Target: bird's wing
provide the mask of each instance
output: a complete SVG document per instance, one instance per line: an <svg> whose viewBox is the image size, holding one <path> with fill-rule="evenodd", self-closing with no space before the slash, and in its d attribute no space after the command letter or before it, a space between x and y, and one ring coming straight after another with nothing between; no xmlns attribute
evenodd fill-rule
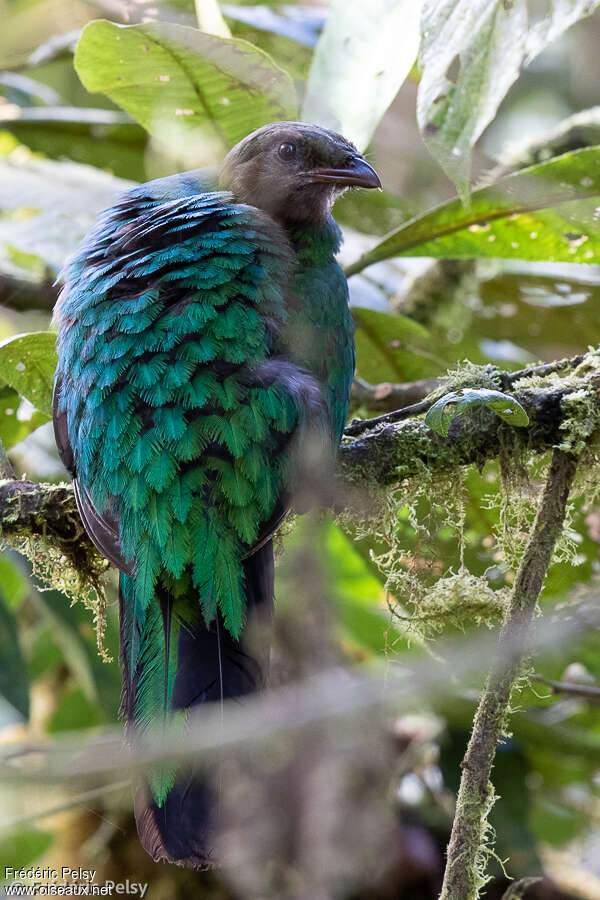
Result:
<svg viewBox="0 0 600 900"><path fill-rule="evenodd" d="M295 259L282 228L257 209L232 203L230 195L214 192L158 199L141 186L104 213L65 270L65 287L56 314L59 326L59 364L57 372L55 427L62 455L77 480L77 494L84 525L101 551L125 571L135 565L136 603L143 609L150 599L158 575L173 580L191 576L209 618L218 597L228 626L236 633L242 623L241 559L265 541L285 511L294 436L305 423L319 421L327 414L319 385L310 375L277 355L278 338L286 318L285 290Z"/></svg>

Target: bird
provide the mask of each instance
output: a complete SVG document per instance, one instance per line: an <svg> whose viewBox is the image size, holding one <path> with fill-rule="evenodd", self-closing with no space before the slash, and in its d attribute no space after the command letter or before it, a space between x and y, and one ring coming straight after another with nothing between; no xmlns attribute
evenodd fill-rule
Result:
<svg viewBox="0 0 600 900"><path fill-rule="evenodd" d="M382 188L378 174L349 140L323 127L299 122L275 122L253 131L228 152L220 167L175 174L129 188L104 210L60 273L63 285L55 310L58 362L54 379L53 420L58 453L71 476L81 521L94 546L119 570L120 658L123 675L121 710L129 736L169 728L186 729L191 713L203 703L218 703L262 690L267 678L269 647L249 648L244 638L251 622L270 623L274 604L273 536L314 467L332 467L345 425L355 365L355 351L346 277L336 259L342 234L332 215L333 204L348 188ZM214 851L214 798L205 778L165 763L153 767L135 788L134 809L140 842L153 859L204 870L219 864Z"/></svg>

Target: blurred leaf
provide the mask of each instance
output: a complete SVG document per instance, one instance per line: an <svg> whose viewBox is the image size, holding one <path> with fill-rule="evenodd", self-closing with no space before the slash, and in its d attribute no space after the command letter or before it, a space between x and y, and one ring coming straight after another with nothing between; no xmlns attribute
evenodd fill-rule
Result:
<svg viewBox="0 0 600 900"><path fill-rule="evenodd" d="M0 552L0 583L2 586L4 600L7 606L11 610L17 610L29 592L29 586L26 578L21 568L21 558L17 557L16 553L4 552Z"/></svg>
<svg viewBox="0 0 600 900"><path fill-rule="evenodd" d="M51 332L36 332L34 333L17 335L0 342L0 380L4 381L48 417L52 417L52 404L53 378L57 360L55 345L56 335Z"/></svg>
<svg viewBox="0 0 600 900"><path fill-rule="evenodd" d="M32 412L29 419L20 420L17 415L22 400L14 389L6 385L0 388L0 439L5 448L9 449L25 439L30 433L49 420L49 416L40 412Z"/></svg>
<svg viewBox="0 0 600 900"><path fill-rule="evenodd" d="M98 700L98 691L96 681L95 666L100 664L94 641L92 647L88 646L79 629L81 606L71 607L65 596L55 591L32 591L30 597L32 604L42 618L51 624L51 637L62 651L64 663L74 675L88 703L96 704Z"/></svg>
<svg viewBox="0 0 600 900"><path fill-rule="evenodd" d="M19 146L6 157L0 157L0 180L3 186L0 204L0 269L15 275L31 277L31 262L37 260L42 271L33 270L36 278L43 278L46 268L56 275L67 257L75 248L93 222L98 212L113 202L117 193L131 184L92 167L69 162L59 162L35 159L25 148Z"/></svg>
<svg viewBox="0 0 600 900"><path fill-rule="evenodd" d="M583 828L589 824L589 820L584 811L572 807L562 802L560 797L553 798L547 795L543 795L535 799L530 814L531 825L538 841L556 846L563 846L580 835Z"/></svg>
<svg viewBox="0 0 600 900"><path fill-rule="evenodd" d="M530 26L526 39L527 63L540 53L547 45L557 39L569 28L579 20L591 15L599 6L599 0L551 0L549 10L541 19Z"/></svg>
<svg viewBox="0 0 600 900"><path fill-rule="evenodd" d="M503 98L518 76L525 56L528 62L581 17L591 14L599 3L592 0L557 0L551 4L550 12L528 32L527 0L424 0L420 62L422 73L417 102L417 117L425 142L446 173L455 183L461 195L466 198L469 183L472 147L494 117Z"/></svg>
<svg viewBox="0 0 600 900"><path fill-rule="evenodd" d="M358 307L352 307L352 312L356 327L355 334L357 353L357 374L373 384L382 381L396 382L420 377L423 366L415 355L418 350L425 347L428 341L428 333L424 328L413 320L398 314L391 314Z"/></svg>
<svg viewBox="0 0 600 900"><path fill-rule="evenodd" d="M195 0L195 6L197 22L199 28L202 32L226 38L232 37L230 31L224 20L217 0Z"/></svg>
<svg viewBox="0 0 600 900"><path fill-rule="evenodd" d="M425 417L426 424L433 430L442 435L447 435L450 425L455 418L471 410L484 407L492 411L503 420L516 427L525 427L529 422L529 417L521 405L516 399L498 391L483 389L463 389L446 394L442 397L430 408Z"/></svg>
<svg viewBox="0 0 600 900"><path fill-rule="evenodd" d="M472 146L494 116L501 100L518 76L525 49L527 14L525 0L506 3L495 0L424 0L420 60L422 74L418 92L417 117L425 143L462 195L468 190ZM457 74L451 70L459 63Z"/></svg>
<svg viewBox="0 0 600 900"><path fill-rule="evenodd" d="M3 589L0 593L0 695L5 699L22 715L26 721L29 717L29 684L27 666L20 647L17 625L14 617L5 603Z"/></svg>
<svg viewBox="0 0 600 900"><path fill-rule="evenodd" d="M271 32L294 41L307 47L313 47L317 42L319 34L322 29L327 16L326 11L316 6L295 7L291 6L284 7L279 11L275 11L265 4L255 5L243 5L221 4L221 8L224 14L231 19L251 26L256 29Z"/></svg>
<svg viewBox="0 0 600 900"><path fill-rule="evenodd" d="M490 186L471 193L469 209L456 199L443 204L398 228L346 270L348 274L353 274L373 263L395 256L429 256L441 258L511 258L557 262L593 262L600 253L600 230L595 218L597 205L597 198L600 194L600 146L574 151L506 177Z"/></svg>
<svg viewBox="0 0 600 900"><path fill-rule="evenodd" d="M48 673L54 672L64 665L64 655L54 638L54 630L48 619L37 623L30 631L28 635L27 655L29 678L33 681Z"/></svg>
<svg viewBox="0 0 600 900"><path fill-rule="evenodd" d="M338 525L330 524L326 531L324 546L328 560L328 572L333 592L338 604L338 613L343 640L350 642L355 648L378 655L386 651L388 632L396 633L390 621L390 614L381 608L380 604L384 594L382 585L369 570L364 560L357 551L356 543L348 538Z"/></svg>
<svg viewBox="0 0 600 900"><path fill-rule="evenodd" d="M96 706L91 703L80 687L74 687L61 695L58 707L52 715L47 725L47 732L52 733L90 728L99 724L100 720Z"/></svg>
<svg viewBox="0 0 600 900"><path fill-rule="evenodd" d="M46 105L61 104L61 97L54 89L47 85L23 74L11 72L0 72L0 85L4 90L4 94L9 98L14 93L23 97L27 102L38 101ZM10 106L3 105L0 109L0 121L4 120L5 116L13 111Z"/></svg>
<svg viewBox="0 0 600 900"><path fill-rule="evenodd" d="M31 150L52 159L66 159L108 170L121 178L143 179L145 167L145 152L148 139L147 133L137 124L103 124L94 122L48 119L17 118L0 124Z"/></svg>
<svg viewBox="0 0 600 900"><path fill-rule="evenodd" d="M26 122L71 122L92 125L104 125L127 124L132 122L127 115L115 110L73 107L64 105L36 107L22 107L11 105L8 109L0 108L0 122L5 123L21 121Z"/></svg>
<svg viewBox="0 0 600 900"><path fill-rule="evenodd" d="M227 40L182 26L170 25L121 26L105 21L95 21L85 27L77 48L74 66L88 91L104 93L125 109L151 133L168 140L169 128L179 128L191 142L196 142L200 163L204 151L218 156L259 126L275 120L296 118L295 91L290 77L259 49L241 40Z"/></svg>
<svg viewBox="0 0 600 900"><path fill-rule="evenodd" d="M339 132L354 142L361 151L367 146L379 122L413 66L419 45L419 27L421 0L372 0L368 5L360 0L334 0L329 17L315 51L302 111L304 121L314 122Z"/></svg>
<svg viewBox="0 0 600 900"><path fill-rule="evenodd" d="M31 677L36 677L47 668L54 669L57 663L54 647L59 647L60 664L67 666L83 691L86 698L109 721L115 720L119 706L121 689L121 673L116 661L109 664L103 661L98 653L96 635L91 612L80 603L71 606L63 594L55 591L35 592L31 599L39 614L41 623L49 626L49 633L42 632L36 639L35 656L29 655L30 661L35 660L36 668ZM119 651L119 628L116 604L108 610L104 646L115 661Z"/></svg>
<svg viewBox="0 0 600 900"><path fill-rule="evenodd" d="M54 34L36 48L31 54L28 61L29 66L38 66L62 56L71 56L74 52L77 41L80 35L80 29L69 30L71 31Z"/></svg>
<svg viewBox="0 0 600 900"><path fill-rule="evenodd" d="M7 833L0 833L0 881L4 880L7 867L19 868L27 867L49 849L54 839L54 835L49 832L40 831L36 829L20 829Z"/></svg>
<svg viewBox="0 0 600 900"><path fill-rule="evenodd" d="M384 235L397 228L403 223L414 217L416 211L408 202L385 191L348 191L335 204L335 219L341 224L350 226L363 234L376 235Z"/></svg>

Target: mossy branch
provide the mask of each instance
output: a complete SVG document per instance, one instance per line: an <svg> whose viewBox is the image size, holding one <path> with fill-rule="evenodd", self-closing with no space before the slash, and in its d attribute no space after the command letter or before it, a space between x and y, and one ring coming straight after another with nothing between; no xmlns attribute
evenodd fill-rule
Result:
<svg viewBox="0 0 600 900"><path fill-rule="evenodd" d="M499 639L496 659L490 671L475 717L470 740L462 765L462 774L453 826L448 849L446 870L440 900L477 900L480 888L485 882L483 871L486 856L485 843L488 813L493 803L494 793L490 777L497 746L506 723L512 691L521 673L523 661L522 652L515 649L522 646L535 614L538 599L556 543L562 532L569 493L576 473L577 463L575 456L555 449L545 488L531 534L516 575L511 601Z"/></svg>
<svg viewBox="0 0 600 900"><path fill-rule="evenodd" d="M378 423L354 440L349 434L338 453L336 490L329 495L328 503L337 510L363 506L365 495L372 488L389 488L407 477L422 475L425 469L433 474L455 471L458 466L473 464L480 466L500 455L502 429L506 428L497 417L491 414L461 417L453 423L448 437L440 437L421 420L412 417L404 421ZM71 486L15 480L5 463L0 469L0 535L6 539L29 537L45 539L63 553L75 567L96 572L101 568L102 559L86 535L78 515ZM518 382L513 389L514 395L528 413L531 422L527 428L513 429L514 440L526 451L542 452L560 444L566 436L561 428L566 418L562 403L583 386L588 389L600 378L595 370L589 375L543 386L518 390Z"/></svg>

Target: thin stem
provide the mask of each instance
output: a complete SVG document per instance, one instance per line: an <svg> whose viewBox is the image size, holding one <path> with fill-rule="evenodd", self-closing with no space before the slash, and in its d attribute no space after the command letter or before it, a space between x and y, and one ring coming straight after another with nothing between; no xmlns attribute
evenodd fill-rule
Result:
<svg viewBox="0 0 600 900"><path fill-rule="evenodd" d="M536 609L538 599L556 542L562 531L569 492L576 472L576 458L562 451L555 449L548 478L531 534L516 576L510 605L499 638L496 657L491 669L475 716L471 737L462 765L462 774L453 826L447 853L447 863L440 900L477 900L483 881L481 869L488 813L493 803L494 794L490 777L497 746L505 726L512 691L521 671L529 632Z"/></svg>
<svg viewBox="0 0 600 900"><path fill-rule="evenodd" d="M545 685L551 690L552 694L556 694L573 697L585 700L593 704L600 704L600 687L593 685L581 683L554 681L536 674L532 677L532 681Z"/></svg>

